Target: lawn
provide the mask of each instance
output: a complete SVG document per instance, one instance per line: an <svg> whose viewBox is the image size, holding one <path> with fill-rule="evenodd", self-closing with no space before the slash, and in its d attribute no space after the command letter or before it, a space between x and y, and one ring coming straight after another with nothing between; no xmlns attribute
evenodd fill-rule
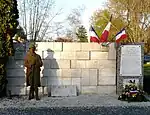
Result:
<svg viewBox="0 0 150 115"><path fill-rule="evenodd" d="M148 76L149 75L150 77L150 64L144 64L144 76Z"/></svg>

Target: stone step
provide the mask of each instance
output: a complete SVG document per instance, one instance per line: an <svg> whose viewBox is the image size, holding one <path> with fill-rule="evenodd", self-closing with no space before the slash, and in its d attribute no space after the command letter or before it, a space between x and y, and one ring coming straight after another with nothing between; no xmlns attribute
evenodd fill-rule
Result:
<svg viewBox="0 0 150 115"><path fill-rule="evenodd" d="M77 89L75 85L60 85L58 86L54 85L50 87L51 96L57 97L55 96L61 97L62 96L63 97L68 96L66 97L71 96L77 96Z"/></svg>

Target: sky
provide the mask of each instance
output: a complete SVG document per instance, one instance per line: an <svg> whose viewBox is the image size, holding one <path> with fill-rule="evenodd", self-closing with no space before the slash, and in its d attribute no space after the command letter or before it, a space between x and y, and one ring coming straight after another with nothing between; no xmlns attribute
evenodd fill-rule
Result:
<svg viewBox="0 0 150 115"><path fill-rule="evenodd" d="M56 10L60 8L63 8L63 14L62 14L60 19L62 19L68 15L74 7L75 8L76 8L80 6L84 6L85 7L85 11L83 12L82 19L83 24L86 28L87 30L89 27L89 20L95 10L96 11L98 9L99 9L103 8L107 0L56 0Z"/></svg>
<svg viewBox="0 0 150 115"><path fill-rule="evenodd" d="M55 22L63 22L70 13L71 13L72 9L78 8L79 7L84 6L85 9L83 13L82 14L82 18L81 16L82 23L85 27L87 30L87 35L88 33L88 29L89 31L90 24L89 22L92 15L94 11L98 10L96 9L101 9L106 5L104 4L108 1L106 0L54 0L55 2L55 8L53 9L55 13L56 12L59 11L60 8L62 8L62 14L58 16L55 18ZM57 35L53 33L51 33L50 36L53 37L57 38ZM20 7L20 2L18 2L18 3ZM19 20L21 21L22 19L20 18Z"/></svg>

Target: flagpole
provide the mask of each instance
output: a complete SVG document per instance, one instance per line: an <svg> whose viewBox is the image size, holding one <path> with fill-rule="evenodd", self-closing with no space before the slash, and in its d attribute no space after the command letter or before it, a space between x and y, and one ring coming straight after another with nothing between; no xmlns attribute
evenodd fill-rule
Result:
<svg viewBox="0 0 150 115"><path fill-rule="evenodd" d="M109 22L110 21L111 23L112 19L112 14L111 14Z"/></svg>
<svg viewBox="0 0 150 115"><path fill-rule="evenodd" d="M108 46L110 44L108 42L104 42L100 45L104 46ZM111 23L112 19L112 13L108 22L109 23L112 25ZM108 26L104 27L106 28ZM107 23L107 25L108 25L108 24ZM108 44L107 45L107 43L108 43ZM105 29L104 29L104 30L105 30Z"/></svg>
<svg viewBox="0 0 150 115"><path fill-rule="evenodd" d="M103 16L106 20L111 22L112 21L112 17L113 15L111 13L110 19L107 18ZM118 31L119 31L118 27L117 29L116 26L111 23L112 26Z"/></svg>
<svg viewBox="0 0 150 115"><path fill-rule="evenodd" d="M113 16L113 14L111 14L110 19L108 20L109 19L103 16L103 17L110 22L112 21L112 16ZM117 31L121 31L117 28L112 23L111 24L114 28L117 29ZM103 46L106 46L110 44L109 42L108 44L107 43L105 44L105 43L104 44L102 43ZM127 28L128 25L125 26L124 28L121 29L124 29ZM114 39L116 37L116 35L114 36L111 39ZM117 43L115 42L115 47L117 47ZM115 40L116 41L116 40ZM107 44L107 45L106 45Z"/></svg>

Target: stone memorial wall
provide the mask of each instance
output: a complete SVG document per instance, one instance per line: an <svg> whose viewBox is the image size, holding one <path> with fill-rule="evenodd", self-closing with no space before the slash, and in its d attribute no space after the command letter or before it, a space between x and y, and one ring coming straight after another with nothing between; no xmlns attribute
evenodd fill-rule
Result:
<svg viewBox="0 0 150 115"><path fill-rule="evenodd" d="M50 91L52 86L76 86L79 94L93 93L104 94L108 94L115 93L116 89L116 55L114 46L113 42L107 49L107 47L103 47L99 44L95 43L64 43L58 42L60 43L52 42L37 42L37 51L36 51L42 58L44 64L42 68L41 69L41 79L42 87L38 88L40 89L40 94L48 94ZM15 55L15 56L9 58L9 62L7 64L7 76L8 82L7 89L11 91L12 95L27 95L29 92L29 87L26 87L25 78L25 70L26 70L23 64L24 62L23 60L27 50L28 50L28 43L24 44L20 44L16 43L18 44L14 44L16 50Z"/></svg>

